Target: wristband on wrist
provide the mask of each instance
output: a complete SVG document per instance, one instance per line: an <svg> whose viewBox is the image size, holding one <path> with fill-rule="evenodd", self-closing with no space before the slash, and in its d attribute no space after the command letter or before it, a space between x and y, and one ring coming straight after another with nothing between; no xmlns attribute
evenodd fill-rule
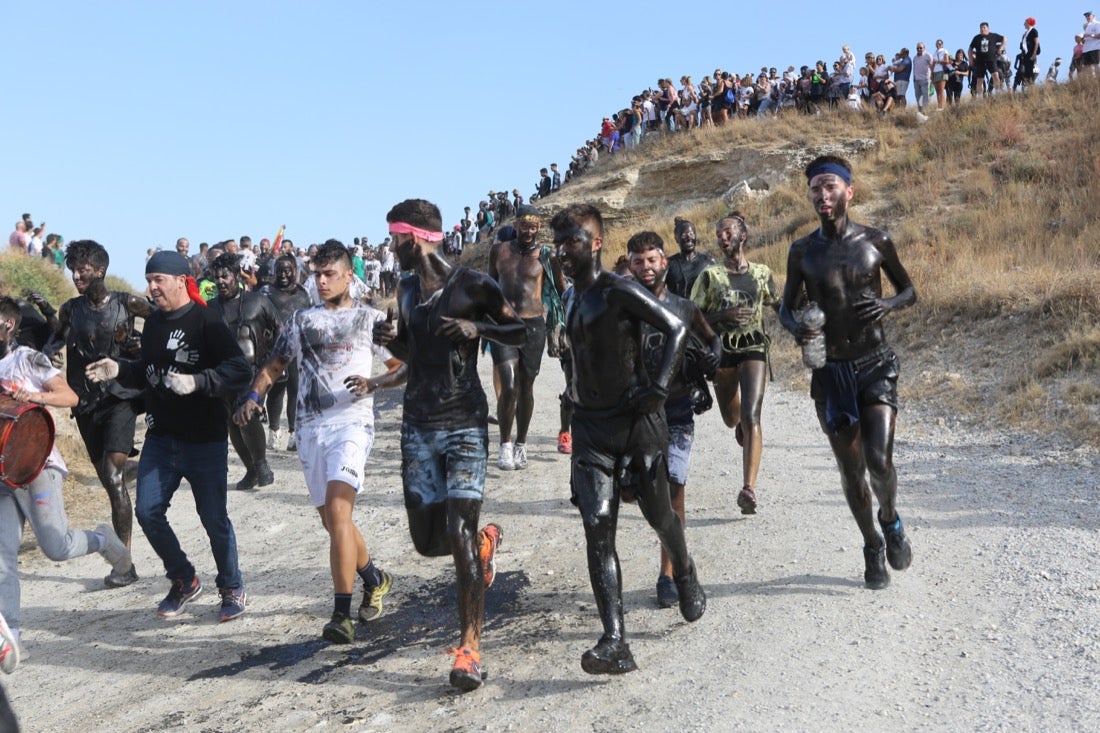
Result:
<svg viewBox="0 0 1100 733"><path fill-rule="evenodd" d="M252 391L248 392L242 399L242 404L248 401L252 401L259 405L261 404L261 400L260 396L257 391Z"/></svg>

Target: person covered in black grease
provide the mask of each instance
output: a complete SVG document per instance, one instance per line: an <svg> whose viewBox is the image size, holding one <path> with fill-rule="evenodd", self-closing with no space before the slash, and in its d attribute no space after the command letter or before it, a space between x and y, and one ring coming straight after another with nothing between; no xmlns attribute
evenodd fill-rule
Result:
<svg viewBox="0 0 1100 733"><path fill-rule="evenodd" d="M208 303L212 311L220 316L235 337L255 375L264 364L272 348L279 326L278 314L272 301L258 292L245 290L241 274L241 260L240 255L225 253L213 261L211 268L215 279L218 295ZM231 443L247 472L236 485L236 490L250 490L274 484L275 477L266 457L267 443L265 429L258 414L253 414L242 426L230 419L228 429ZM226 406L231 416L238 406L238 395L231 395Z"/></svg>
<svg viewBox="0 0 1100 733"><path fill-rule="evenodd" d="M457 577L457 594L461 637L459 646L450 651L456 657L449 684L467 692L480 686L483 678L480 653L485 591L495 579L495 554L503 536L496 523L477 530L482 503L488 448L488 405L476 368L480 338L511 347L522 347L527 329L494 280L465 266L452 266L442 255L442 218L438 207L422 199L408 199L394 206L387 214L393 249L402 270L413 272L399 283L397 295L399 319L376 324L375 339L408 365L401 439L404 496L411 536L417 552L428 557L453 556Z"/></svg>
<svg viewBox="0 0 1100 733"><path fill-rule="evenodd" d="M815 158L806 168L809 198L819 216L820 228L792 243L787 260L787 279L780 307L780 320L802 345L824 333L827 365L812 371L811 390L821 428L826 433L839 468L846 500L864 538L865 585L872 589L884 589L890 582L886 561L896 570L904 570L911 564L912 550L896 508L897 474L892 460L897 409L898 358L887 344L882 321L890 313L913 304L917 296L909 276L898 257L894 243L886 232L850 221L847 209L854 193L850 164L843 158L828 155ZM802 322L796 310L803 297L818 304L826 316L823 328L811 328ZM883 535L874 527L872 490L879 503L878 519ZM896 295L883 297L882 274L888 278Z"/></svg>
<svg viewBox="0 0 1100 733"><path fill-rule="evenodd" d="M101 358L135 357L140 344L135 337L135 318L147 319L153 308L145 298L125 292L107 291L105 279L110 260L105 248L93 240L78 240L68 245L65 261L79 295L63 303L59 309L57 332L46 348L51 355L64 345L67 382L81 400L72 412L90 459L109 499L113 529L127 547L132 547L133 512L131 499L126 482L126 462L133 452L137 413L141 410L141 390L123 387L114 379L97 385L85 377L85 366ZM136 569L132 566L125 574L109 574L104 581L110 587L124 587L138 580Z"/></svg>
<svg viewBox="0 0 1100 733"><path fill-rule="evenodd" d="M599 254L603 244L603 218L594 206L574 203L555 215L550 225L563 273L574 280L574 291L566 318L566 333L572 356L573 437L572 484L584 525L589 573L604 631L598 643L581 656L582 669L591 674L621 674L637 668L625 636L620 567L615 540L623 480L628 480L639 507L671 559L681 613L688 622L698 620L705 612L706 598L687 547L682 523L671 505L666 457L669 437L663 408L675 373L679 370L689 327L640 284L602 271ZM642 354L641 323L652 325L666 340L658 371L648 377Z"/></svg>

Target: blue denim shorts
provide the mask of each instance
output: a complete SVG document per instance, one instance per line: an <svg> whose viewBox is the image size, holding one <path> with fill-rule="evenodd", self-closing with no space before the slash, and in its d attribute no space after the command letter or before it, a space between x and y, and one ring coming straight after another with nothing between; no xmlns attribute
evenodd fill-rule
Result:
<svg viewBox="0 0 1100 733"><path fill-rule="evenodd" d="M465 499L482 500L488 455L488 432L485 426L456 429L424 429L404 422L401 437L402 475L406 508L442 503L448 499Z"/></svg>

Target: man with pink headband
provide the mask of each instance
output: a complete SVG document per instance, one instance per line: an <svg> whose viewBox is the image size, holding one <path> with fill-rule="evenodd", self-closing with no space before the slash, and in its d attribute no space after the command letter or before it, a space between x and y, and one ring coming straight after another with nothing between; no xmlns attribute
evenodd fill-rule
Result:
<svg viewBox="0 0 1100 733"><path fill-rule="evenodd" d="M899 359L887 344L882 322L886 315L915 303L917 295L908 274L899 259L894 244L886 232L853 222L847 214L853 192L850 163L837 156L819 156L805 168L810 198L822 226L791 244L787 264L787 280L780 309L780 320L802 345L824 333L827 358L825 366L812 371L811 390L822 430L826 433L839 468L846 500L864 538L865 585L874 590L885 588L891 579L885 564L902 571L911 564L912 550L896 508L897 478L892 454L896 421ZM813 328L804 324L795 309L809 300L817 303L825 314L824 327ZM884 534L874 528L872 490L879 503L878 522ZM883 297L882 274L886 275L896 295Z"/></svg>
<svg viewBox="0 0 1100 733"><path fill-rule="evenodd" d="M404 497L412 540L418 553L431 557L452 555L457 573L457 592L461 637L459 646L450 651L456 658L449 683L465 692L481 686L480 640L484 613L484 594L495 578L495 554L503 533L494 523L477 530L482 502L488 450L488 405L476 370L480 338L513 347L522 346L526 329L494 279L463 266L453 266L441 255L442 216L435 205L422 199L409 199L394 206L387 215L394 251L402 269L414 272L397 285L398 321L376 324L375 340L408 365L401 440Z"/></svg>

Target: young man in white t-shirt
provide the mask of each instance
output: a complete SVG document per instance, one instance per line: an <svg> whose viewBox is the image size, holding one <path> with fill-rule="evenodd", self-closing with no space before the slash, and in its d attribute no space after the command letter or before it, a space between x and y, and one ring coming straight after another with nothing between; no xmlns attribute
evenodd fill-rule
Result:
<svg viewBox="0 0 1100 733"><path fill-rule="evenodd" d="M350 609L356 573L364 580L365 592L358 614L360 621L371 621L382 615L382 600L392 586L392 576L375 566L352 516L356 495L362 490L364 466L374 440L372 393L377 389L398 384L405 379L405 364L384 348L373 344L374 325L386 319L382 313L353 299L350 290L353 274L350 252L337 240L328 240L310 260L320 304L295 312L283 327L269 358L233 419L239 424L246 423L260 410L263 397L292 359L298 363L299 377L296 422L297 448L309 493L330 538L330 562L334 588L334 611L331 619L324 627L322 637L334 643L350 643L355 638ZM370 377L376 355L388 369L378 376Z"/></svg>

